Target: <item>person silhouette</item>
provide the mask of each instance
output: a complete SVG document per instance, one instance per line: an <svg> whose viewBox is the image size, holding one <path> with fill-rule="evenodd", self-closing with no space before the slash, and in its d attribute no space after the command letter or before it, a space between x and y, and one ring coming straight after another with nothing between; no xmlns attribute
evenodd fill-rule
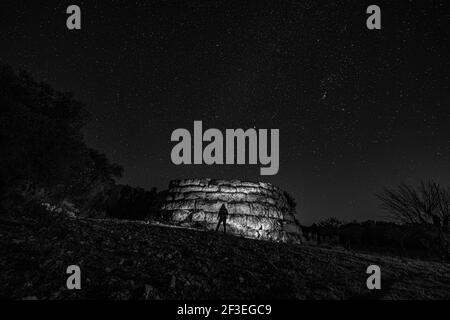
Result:
<svg viewBox="0 0 450 320"><path fill-rule="evenodd" d="M226 207L223 203L219 210L218 219L219 220L215 231L217 232L219 228L221 223L223 222L223 226L224 234L226 234L226 221L228 214L227 208Z"/></svg>

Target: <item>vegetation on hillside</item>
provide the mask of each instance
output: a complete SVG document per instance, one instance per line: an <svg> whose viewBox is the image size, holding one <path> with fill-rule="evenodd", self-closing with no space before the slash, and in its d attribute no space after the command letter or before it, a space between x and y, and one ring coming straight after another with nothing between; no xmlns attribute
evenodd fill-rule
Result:
<svg viewBox="0 0 450 320"><path fill-rule="evenodd" d="M53 215L44 210L18 219L0 221L0 298L29 299L236 299L450 299L450 264L429 262L378 255L363 254L343 249L289 244L247 239L219 233L156 226L142 222L134 222L115 220L96 220L80 218L67 218L63 215ZM80 266L82 275L81 290L66 290L67 267L73 264ZM380 266L382 274L380 290L368 290L366 286L366 268L373 264Z"/></svg>
<svg viewBox="0 0 450 320"><path fill-rule="evenodd" d="M156 190L149 191L116 184L116 179L122 177L123 169L120 165L113 163L103 154L89 147L85 142L82 130L89 120L89 115L84 104L75 99L72 93L56 91L47 84L35 81L28 72L16 73L10 66L0 63L0 182L0 212L22 210L27 203L32 202L40 204L45 203L52 207L62 207L86 215L100 217L123 217L126 211L134 213L126 218L143 219L151 204L156 198Z"/></svg>

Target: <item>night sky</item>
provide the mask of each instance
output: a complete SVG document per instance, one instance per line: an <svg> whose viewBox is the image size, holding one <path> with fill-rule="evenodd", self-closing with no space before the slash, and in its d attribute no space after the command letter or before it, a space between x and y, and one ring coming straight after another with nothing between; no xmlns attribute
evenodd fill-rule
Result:
<svg viewBox="0 0 450 320"><path fill-rule="evenodd" d="M120 182L136 186L166 188L170 179L197 177L231 178L272 182L296 197L300 222L308 224L333 215L346 220L380 219L382 214L374 194L384 186L393 186L402 182L415 183L422 179L432 178L450 187L450 135L448 31L449 10L444 1L308 1L296 0L271 2L217 1L38 1L28 2L3 0L0 5L0 58L14 67L30 71L38 80L47 81L56 89L74 92L92 114L92 119L85 131L88 144L106 154L111 160L124 166L125 174ZM280 129L280 170L276 176L259 176L260 165L190 165L174 166L170 159L172 130L184 128L193 131L193 120L202 120L204 129L249 128ZM82 30L69 32L66 27L66 7L71 4L80 5L82 13ZM366 27L366 7L371 4L380 5L382 14L382 29L370 31Z"/></svg>

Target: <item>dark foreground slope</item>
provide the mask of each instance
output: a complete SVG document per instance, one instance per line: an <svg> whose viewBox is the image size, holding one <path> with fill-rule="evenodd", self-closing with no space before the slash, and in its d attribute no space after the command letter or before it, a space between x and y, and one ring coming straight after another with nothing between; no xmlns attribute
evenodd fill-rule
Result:
<svg viewBox="0 0 450 320"><path fill-rule="evenodd" d="M163 227L134 222L96 221L42 216L36 220L19 219L0 219L0 298L75 299L81 298L94 299L219 299L223 298L318 299L414 299L450 299L450 265L372 255L360 254L348 251L272 243L192 230ZM380 265L382 272L382 290L375 292L366 289L366 267L371 264ZM66 267L72 264L80 265L82 273L82 290L66 290Z"/></svg>

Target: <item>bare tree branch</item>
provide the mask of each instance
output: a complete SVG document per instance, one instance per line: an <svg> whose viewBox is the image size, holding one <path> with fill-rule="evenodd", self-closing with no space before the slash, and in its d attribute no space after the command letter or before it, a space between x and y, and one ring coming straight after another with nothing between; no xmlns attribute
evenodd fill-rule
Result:
<svg viewBox="0 0 450 320"><path fill-rule="evenodd" d="M430 180L426 182L423 180L417 188L403 183L394 189L384 188L381 193L376 194L377 198L381 201L381 206L388 214L394 220L401 223L409 223L432 224L444 229L448 227L448 222L450 214L450 189L445 189L435 182Z"/></svg>

